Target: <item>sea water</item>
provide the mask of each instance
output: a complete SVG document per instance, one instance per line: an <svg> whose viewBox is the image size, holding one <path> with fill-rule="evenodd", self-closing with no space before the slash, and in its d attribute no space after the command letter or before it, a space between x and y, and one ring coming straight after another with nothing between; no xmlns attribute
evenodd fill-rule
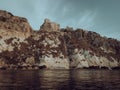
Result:
<svg viewBox="0 0 120 90"><path fill-rule="evenodd" d="M120 71L118 70L102 70L90 69L92 70L86 69L79 69L75 70L15 70L1 70L0 73L0 90L120 90Z"/></svg>

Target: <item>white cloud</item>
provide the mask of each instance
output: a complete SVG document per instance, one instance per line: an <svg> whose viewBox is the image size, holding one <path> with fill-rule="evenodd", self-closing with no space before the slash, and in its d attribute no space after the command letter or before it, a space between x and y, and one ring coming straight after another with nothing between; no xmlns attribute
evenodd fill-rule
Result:
<svg viewBox="0 0 120 90"><path fill-rule="evenodd" d="M83 28L88 29L94 26L95 22L94 20L96 16L97 12L96 10L92 11L90 10L88 10L84 12L82 16L80 16L80 18L78 22L78 26L82 27Z"/></svg>

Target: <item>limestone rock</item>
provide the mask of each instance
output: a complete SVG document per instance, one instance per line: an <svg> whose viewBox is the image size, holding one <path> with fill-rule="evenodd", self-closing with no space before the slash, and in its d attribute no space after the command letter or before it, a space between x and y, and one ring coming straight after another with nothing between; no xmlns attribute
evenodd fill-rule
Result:
<svg viewBox="0 0 120 90"><path fill-rule="evenodd" d="M59 25L53 22L50 22L50 20L46 19L44 23L41 27L40 31L31 31L30 27L26 19L25 18L21 18L17 16L13 16L13 15L5 11L0 11L0 68L6 69L5 68L5 67L9 68L9 66L12 70L12 68L31 69L37 68L62 69L68 69L75 68L73 69L80 68L106 68L110 69L118 67L120 67L120 41L119 41L115 39L103 37L99 34L91 31L87 31L82 29L73 30L73 28L68 27L64 29L60 29Z"/></svg>
<svg viewBox="0 0 120 90"><path fill-rule="evenodd" d="M48 19L45 19L43 24L40 29L40 30L51 31L56 31L60 30L60 25L54 22L52 22Z"/></svg>
<svg viewBox="0 0 120 90"><path fill-rule="evenodd" d="M32 31L31 27L28 22L26 18L15 16L9 12L1 10L0 11L0 32L1 30L0 34L1 36L5 36L3 35L8 33L9 35L12 34L11 37L13 35L14 36L15 35L17 37L21 36L26 37L30 36L31 31Z"/></svg>

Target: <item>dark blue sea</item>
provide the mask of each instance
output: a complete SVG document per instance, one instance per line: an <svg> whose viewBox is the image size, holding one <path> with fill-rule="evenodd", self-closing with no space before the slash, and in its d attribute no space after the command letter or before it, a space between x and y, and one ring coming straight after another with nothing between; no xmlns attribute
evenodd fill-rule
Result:
<svg viewBox="0 0 120 90"><path fill-rule="evenodd" d="M118 70L98 70L92 69L94 70L82 69L79 69L75 70L20 70L16 71L8 70L1 70L0 73L0 90L120 90L120 71Z"/></svg>

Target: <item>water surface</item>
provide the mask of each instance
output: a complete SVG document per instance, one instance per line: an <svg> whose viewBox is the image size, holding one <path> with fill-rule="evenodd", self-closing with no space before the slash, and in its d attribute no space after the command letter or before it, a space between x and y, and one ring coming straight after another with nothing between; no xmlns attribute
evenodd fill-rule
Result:
<svg viewBox="0 0 120 90"><path fill-rule="evenodd" d="M118 70L93 70L81 69L79 70L37 70L33 71L28 70L24 71L21 70L17 71L0 71L0 90L120 90L120 71Z"/></svg>

